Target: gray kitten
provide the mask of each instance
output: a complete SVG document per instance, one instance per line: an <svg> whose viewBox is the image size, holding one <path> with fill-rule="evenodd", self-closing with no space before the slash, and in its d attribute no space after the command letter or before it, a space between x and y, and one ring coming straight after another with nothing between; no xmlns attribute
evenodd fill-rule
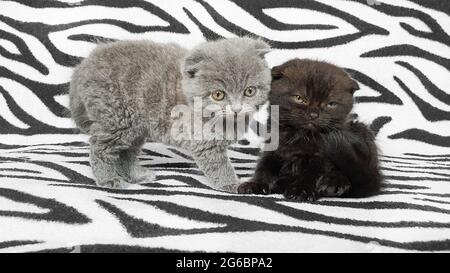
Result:
<svg viewBox="0 0 450 273"><path fill-rule="evenodd" d="M212 105L220 109L216 114L224 116L236 116L249 114L255 107L265 103L270 89L271 75L264 56L269 50L269 46L262 41L249 38L234 38L203 43L191 50L187 50L174 44L162 44L149 41L123 41L99 45L74 71L70 85L70 108L73 119L82 131L91 135L91 165L99 186L118 188L123 187L123 182L134 183L155 178L153 173L140 167L137 161L137 156L146 139L180 147L190 150L198 166L208 178L210 187L221 190L234 191L239 182L227 154L227 148L233 141L227 140L213 132L201 139L178 137L171 127L182 118L173 116L172 109L178 105L185 105L192 116L195 111L205 110ZM202 109L194 109L195 98L202 103Z"/></svg>

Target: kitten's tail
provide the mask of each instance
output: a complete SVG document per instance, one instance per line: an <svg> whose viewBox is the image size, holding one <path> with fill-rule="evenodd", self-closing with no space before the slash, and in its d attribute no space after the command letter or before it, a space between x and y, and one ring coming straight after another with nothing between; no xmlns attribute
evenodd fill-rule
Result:
<svg viewBox="0 0 450 273"><path fill-rule="evenodd" d="M75 89L75 87L71 85L69 90L70 104L70 109L67 109L67 113L68 117L72 117L80 131L87 134L89 133L90 127L92 125L92 121L89 118L87 114L86 108L84 104L81 100Z"/></svg>

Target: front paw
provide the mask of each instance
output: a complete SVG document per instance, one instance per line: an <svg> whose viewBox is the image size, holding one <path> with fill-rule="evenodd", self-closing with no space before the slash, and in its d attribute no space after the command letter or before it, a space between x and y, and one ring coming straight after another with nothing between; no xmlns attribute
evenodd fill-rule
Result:
<svg viewBox="0 0 450 273"><path fill-rule="evenodd" d="M287 199L300 202L312 202L317 200L319 196L318 195L315 190L309 187L302 185L292 184L288 186L287 187L283 194Z"/></svg>
<svg viewBox="0 0 450 273"><path fill-rule="evenodd" d="M131 175L132 179L131 180L132 183L148 183L154 181L155 181L156 177L155 173L152 171L145 168L141 166L135 166L132 168Z"/></svg>
<svg viewBox="0 0 450 273"><path fill-rule="evenodd" d="M294 184L297 180L297 178L295 177L291 177L287 176L289 177L284 177L280 178L273 183L270 190L272 193L279 194L283 194L290 185Z"/></svg>
<svg viewBox="0 0 450 273"><path fill-rule="evenodd" d="M346 177L339 174L328 174L321 177L317 180L316 187L317 191L321 196L330 197L337 197L342 195L348 191L351 187L351 183Z"/></svg>
<svg viewBox="0 0 450 273"><path fill-rule="evenodd" d="M235 183L236 184L231 184L219 187L218 189L217 187L217 190L222 191L228 193L238 193L238 190L239 184Z"/></svg>
<svg viewBox="0 0 450 273"><path fill-rule="evenodd" d="M268 185L264 183L261 183L249 181L242 184L238 187L237 192L240 194L262 194L266 195L270 193L270 190Z"/></svg>
<svg viewBox="0 0 450 273"><path fill-rule="evenodd" d="M101 187L113 189L124 189L127 182L127 181L124 180L120 178L113 178L109 179L105 179L100 181L97 181L97 185Z"/></svg>

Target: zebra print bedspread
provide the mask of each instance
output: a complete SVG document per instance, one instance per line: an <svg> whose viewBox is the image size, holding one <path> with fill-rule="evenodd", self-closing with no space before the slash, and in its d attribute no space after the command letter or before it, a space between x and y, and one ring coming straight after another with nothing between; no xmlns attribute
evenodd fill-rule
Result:
<svg viewBox="0 0 450 273"><path fill-rule="evenodd" d="M126 0L1 0L0 5L0 252L57 251L96 251L220 251L257 252L354 251L450 251L450 2L435 0L369 0L257 0ZM76 134L71 120L64 115L68 103L67 90L72 67L92 50L97 40L148 39L164 42L171 41L190 47L204 40L248 34L264 37L276 49L267 55L270 65L276 65L294 57L312 58L330 61L347 69L360 84L355 111L376 133L383 154L381 161L386 180L381 195L364 199L324 199L311 204L286 201L280 196L248 196L227 194L210 190L201 183L204 179L189 155L183 151L156 143L147 143L141 157L142 164L156 170L157 182L131 186L126 190L111 190L96 187L88 161L87 136ZM252 174L258 150L254 140L251 145L237 145L230 150L230 155L239 175L244 179Z"/></svg>

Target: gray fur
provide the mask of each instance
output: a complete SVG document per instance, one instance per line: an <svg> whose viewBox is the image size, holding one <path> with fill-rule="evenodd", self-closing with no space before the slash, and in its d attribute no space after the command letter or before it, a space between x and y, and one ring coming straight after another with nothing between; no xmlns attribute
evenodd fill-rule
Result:
<svg viewBox="0 0 450 273"><path fill-rule="evenodd" d="M176 105L184 104L193 112L193 98L200 96L204 107L213 104L219 105L225 115L234 114L224 110L230 105L244 113L250 110L249 106L259 106L267 100L271 80L270 71L263 57L270 47L262 41L249 38L233 38L204 43L189 51L174 44L160 44L149 41L123 41L99 45L74 71L70 87L70 108L73 119L82 131L91 135L91 165L99 185L109 187L122 187L124 182L134 183L155 178L153 173L140 168L137 159L141 147L146 139L180 147L191 150L196 162L208 179L212 188L222 190L233 191L238 179L227 155L227 147L233 142L225 140L176 140L171 135L171 126L177 120L171 117L171 110ZM211 92L219 89L226 92L226 98L219 102L212 100L210 96ZM258 91L254 97L243 97L243 90L249 86L256 86Z"/></svg>

